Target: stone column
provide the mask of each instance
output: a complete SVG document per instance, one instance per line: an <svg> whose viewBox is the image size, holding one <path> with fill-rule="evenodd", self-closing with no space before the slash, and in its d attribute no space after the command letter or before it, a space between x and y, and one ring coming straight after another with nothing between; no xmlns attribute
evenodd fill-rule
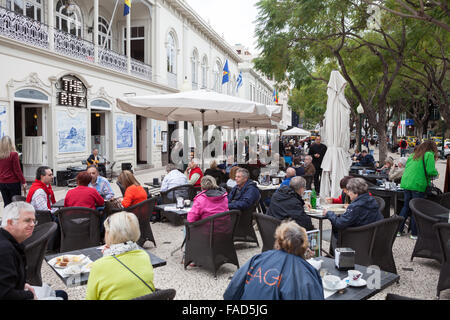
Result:
<svg viewBox="0 0 450 320"><path fill-rule="evenodd" d="M47 15L48 35L49 47L50 51L54 51L54 24L55 26L54 19L54 6L53 1L47 1Z"/></svg>
<svg viewBox="0 0 450 320"><path fill-rule="evenodd" d="M94 19L93 23L94 51L94 60L96 64L98 64L99 56L99 52L98 33L98 26L99 6L99 0L94 0ZM107 41L107 38L104 40Z"/></svg>

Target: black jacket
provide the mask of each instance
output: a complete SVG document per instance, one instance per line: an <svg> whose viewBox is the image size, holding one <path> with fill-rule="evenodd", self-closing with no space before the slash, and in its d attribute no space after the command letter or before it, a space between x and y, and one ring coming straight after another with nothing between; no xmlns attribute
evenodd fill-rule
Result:
<svg viewBox="0 0 450 320"><path fill-rule="evenodd" d="M327 150L327 148L324 144L320 143L322 144L313 143L310 148L308 154L311 155L312 159L313 159L312 162L314 165L316 169L316 171L319 170L325 154ZM317 158L313 155L318 154L321 156L318 158Z"/></svg>
<svg viewBox="0 0 450 320"><path fill-rule="evenodd" d="M273 195L271 199L270 206L267 212L267 214L281 220L292 218L298 224L303 227L308 231L315 229L312 224L311 219L304 211L304 202L300 195L297 194L291 187L287 186L281 186Z"/></svg>
<svg viewBox="0 0 450 320"><path fill-rule="evenodd" d="M12 235L1 227L0 229L0 300L20 300L33 299L33 295L31 291L25 291L24 288L26 281L26 259L23 245L18 243Z"/></svg>

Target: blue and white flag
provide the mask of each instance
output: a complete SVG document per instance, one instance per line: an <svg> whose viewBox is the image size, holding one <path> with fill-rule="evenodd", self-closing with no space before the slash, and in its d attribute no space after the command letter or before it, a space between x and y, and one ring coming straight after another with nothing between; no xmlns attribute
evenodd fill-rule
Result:
<svg viewBox="0 0 450 320"><path fill-rule="evenodd" d="M243 82L242 76L242 72L241 71L237 79L237 83L236 92L238 92L239 88L242 86Z"/></svg>

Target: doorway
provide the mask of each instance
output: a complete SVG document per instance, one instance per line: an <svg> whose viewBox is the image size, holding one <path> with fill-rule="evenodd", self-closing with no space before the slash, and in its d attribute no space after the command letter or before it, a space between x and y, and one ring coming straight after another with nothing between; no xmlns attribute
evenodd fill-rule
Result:
<svg viewBox="0 0 450 320"><path fill-rule="evenodd" d="M103 158L108 159L109 155L108 148L108 142L106 136L106 132L108 132L108 127L107 129L108 123L108 115L106 111L95 110L91 110L91 146L92 150L96 148L99 152L99 155ZM101 163L105 159L100 159Z"/></svg>
<svg viewBox="0 0 450 320"><path fill-rule="evenodd" d="M137 160L137 164L147 164L147 118L137 115L136 118L136 136Z"/></svg>

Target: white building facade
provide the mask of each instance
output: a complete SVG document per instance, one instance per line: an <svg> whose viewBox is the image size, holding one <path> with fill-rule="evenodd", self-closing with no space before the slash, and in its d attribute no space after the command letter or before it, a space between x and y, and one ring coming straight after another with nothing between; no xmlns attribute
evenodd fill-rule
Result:
<svg viewBox="0 0 450 320"><path fill-rule="evenodd" d="M183 124L159 121L122 112L116 106L116 98L178 92L187 81L193 90L202 88L234 95L241 59L234 49L229 45L182 0L136 0L132 2L131 14L123 17L123 1L105 0L32 0L22 1L0 0L0 135L10 135L22 155L24 174L27 180L34 180L36 167L47 164L57 172L71 166L81 166L81 161L87 159L93 148L97 148L108 160L117 162L115 170L120 170L120 162L158 167L168 162L168 140L175 129L183 128ZM228 61L231 82L221 85L224 62ZM183 135L181 130L174 140L183 141Z"/></svg>

